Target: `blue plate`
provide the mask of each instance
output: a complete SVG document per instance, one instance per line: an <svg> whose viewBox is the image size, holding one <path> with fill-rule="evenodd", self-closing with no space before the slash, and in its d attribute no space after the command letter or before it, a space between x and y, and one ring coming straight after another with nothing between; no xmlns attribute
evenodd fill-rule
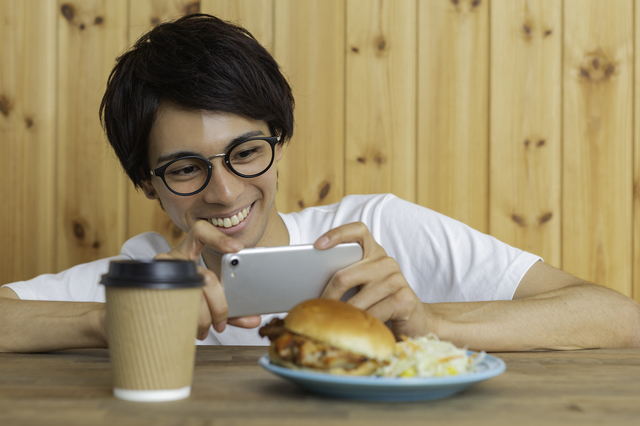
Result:
<svg viewBox="0 0 640 426"><path fill-rule="evenodd" d="M326 396L337 398L372 401L400 402L428 400L444 398L455 394L475 384L494 377L504 372L507 368L503 360L487 354L483 361L478 364L475 372L456 376L425 378L390 378L366 376L345 376L291 369L276 365L270 362L268 355L264 355L259 359L259 364L270 372L295 383L313 392Z"/></svg>

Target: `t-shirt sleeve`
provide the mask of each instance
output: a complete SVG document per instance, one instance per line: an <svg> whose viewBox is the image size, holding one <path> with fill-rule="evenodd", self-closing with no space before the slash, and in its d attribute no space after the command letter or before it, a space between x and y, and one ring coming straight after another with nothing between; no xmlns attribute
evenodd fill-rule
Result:
<svg viewBox="0 0 640 426"><path fill-rule="evenodd" d="M101 275L107 272L110 260L127 258L123 256L114 256L116 257L102 259L87 263L78 265L57 274L44 274L29 280L8 284L2 287L9 287L17 294L20 299L25 300L64 301L77 302L105 302L104 289L99 284Z"/></svg>
<svg viewBox="0 0 640 426"><path fill-rule="evenodd" d="M540 257L511 246L453 219L421 206L403 200L391 195L387 195L364 215L369 216L371 231L390 256L396 259L409 283L423 302L444 302L506 300L511 300L523 276Z"/></svg>
<svg viewBox="0 0 640 426"><path fill-rule="evenodd" d="M102 259L78 265L57 274L44 274L30 280L12 283L3 286L9 287L23 300L73 301L78 302L105 302L104 288L100 284L101 276L107 272L110 261L122 259L151 259L160 253L168 252L171 248L168 242L159 234L150 232L150 233L141 234L129 240L122 246L121 253L117 256Z"/></svg>

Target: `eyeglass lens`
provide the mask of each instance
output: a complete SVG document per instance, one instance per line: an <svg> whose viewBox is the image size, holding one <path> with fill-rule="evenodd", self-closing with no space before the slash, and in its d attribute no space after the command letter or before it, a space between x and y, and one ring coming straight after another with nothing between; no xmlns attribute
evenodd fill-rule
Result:
<svg viewBox="0 0 640 426"><path fill-rule="evenodd" d="M271 163L273 155L273 151L271 145L265 140L256 139L247 141L240 144L233 148L228 154L231 171L237 174L248 176L258 175L268 169ZM187 194L200 190L206 183L208 176L208 165L203 159L197 158L186 158L176 160L167 167L164 173L164 178L167 185L170 189L178 193Z"/></svg>

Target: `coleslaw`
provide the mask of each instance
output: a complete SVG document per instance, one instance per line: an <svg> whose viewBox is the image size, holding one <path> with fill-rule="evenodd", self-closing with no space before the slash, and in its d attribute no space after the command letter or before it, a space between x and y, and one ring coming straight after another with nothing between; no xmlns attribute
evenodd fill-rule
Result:
<svg viewBox="0 0 640 426"><path fill-rule="evenodd" d="M376 372L377 375L387 377L436 377L451 376L472 373L477 365L482 361L487 354L483 351L469 355L466 349L460 348L449 342L439 340L435 334L431 333L425 337L411 338L403 337L403 341L396 344L396 351L389 364L382 367Z"/></svg>

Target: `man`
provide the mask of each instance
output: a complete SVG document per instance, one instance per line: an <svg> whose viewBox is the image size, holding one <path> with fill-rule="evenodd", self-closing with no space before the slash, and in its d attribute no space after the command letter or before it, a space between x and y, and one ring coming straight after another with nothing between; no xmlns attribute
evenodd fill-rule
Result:
<svg viewBox="0 0 640 426"><path fill-rule="evenodd" d="M194 15L155 27L121 57L113 71L100 109L109 141L135 186L141 188L148 198L159 201L170 218L187 236L174 248L158 234L148 233L133 238L123 245L120 258L179 258L197 261L206 280L200 312L198 338L205 344L267 344L259 338L255 327L270 320L270 315L228 319L223 289L218 280L221 254L247 247L313 243L319 250L354 241L363 246L364 260L335 274L321 296L338 299L350 288L359 287L359 292L348 301L387 323L396 336L418 336L431 332L460 346L491 351L640 346L640 309L634 301L607 288L590 284L543 263L537 256L518 250L427 209L388 195L348 196L335 205L307 209L299 213L281 214L276 210L277 165L293 132L293 96L275 61L245 30L206 15ZM104 326L104 294L98 278L107 270L109 258L0 288L0 351L39 351L79 347L105 347L108 341Z"/></svg>

